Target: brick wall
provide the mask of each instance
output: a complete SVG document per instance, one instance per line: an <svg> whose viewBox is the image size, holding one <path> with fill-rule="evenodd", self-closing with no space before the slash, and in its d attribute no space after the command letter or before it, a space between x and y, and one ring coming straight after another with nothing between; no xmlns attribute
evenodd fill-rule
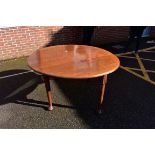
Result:
<svg viewBox="0 0 155 155"><path fill-rule="evenodd" d="M16 58L29 55L34 51L41 47L60 44L81 44L82 42L82 27L64 26L23 26L19 27L0 28L0 60L4 60L9 59ZM95 30L92 40L93 45L102 45L106 43L113 42L117 42L127 40L128 34L128 30L129 30L127 26L105 26L101 27L97 27ZM155 27L153 27L152 32L152 36L155 36Z"/></svg>
<svg viewBox="0 0 155 155"><path fill-rule="evenodd" d="M151 37L155 38L155 26L152 26L151 31Z"/></svg>
<svg viewBox="0 0 155 155"><path fill-rule="evenodd" d="M106 26L104 27L97 27L95 31L93 39L93 43L96 45L100 45L100 44L102 45L104 43L117 42L127 40L128 38L129 27L127 26Z"/></svg>
<svg viewBox="0 0 155 155"><path fill-rule="evenodd" d="M56 31L60 28L58 27L12 27L8 28L1 28L0 31L0 60L9 59L24 56L28 55L32 52L45 44L49 39L49 30L52 29L52 32Z"/></svg>
<svg viewBox="0 0 155 155"><path fill-rule="evenodd" d="M79 40L81 40L79 33L79 31L77 31L78 27L73 27L53 26L44 26L46 27L40 26L24 26L20 27L14 27L4 28L0 28L0 60L2 60L16 58L29 55L30 54L34 51L41 47L48 45L64 44L69 43L79 42Z"/></svg>

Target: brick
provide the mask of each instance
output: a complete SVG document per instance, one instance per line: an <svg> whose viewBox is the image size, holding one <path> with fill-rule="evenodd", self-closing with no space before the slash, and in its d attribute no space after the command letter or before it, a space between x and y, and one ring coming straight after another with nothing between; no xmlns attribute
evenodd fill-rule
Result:
<svg viewBox="0 0 155 155"><path fill-rule="evenodd" d="M72 42L80 42L82 38L82 27L78 26L79 27L74 27L54 26L18 26L20 27L2 28L0 30L0 60L5 59L7 59L11 57L18 57L31 54L32 52L45 45L49 42L53 41L58 44L60 42L58 41L64 42L64 43L68 41ZM115 26L117 27L112 26L108 26L104 27L100 26L95 29L95 31L94 35L92 39L95 44L101 44L120 41L127 40L129 30L129 26ZM152 27L152 31L151 33L155 38L155 27Z"/></svg>

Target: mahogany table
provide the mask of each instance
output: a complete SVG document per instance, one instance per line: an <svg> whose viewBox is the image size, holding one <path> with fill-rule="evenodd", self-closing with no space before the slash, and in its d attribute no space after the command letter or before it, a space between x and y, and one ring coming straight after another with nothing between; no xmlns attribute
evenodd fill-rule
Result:
<svg viewBox="0 0 155 155"><path fill-rule="evenodd" d="M52 95L50 87L50 83L49 78L52 77L75 79L86 79L93 78L102 77L103 81L102 82L102 90L101 94L100 101L97 105L97 109L99 113L100 109L100 108L103 103L103 99L105 90L105 88L107 81L107 75L113 72L119 68L120 62L118 58L113 54L103 49L91 46L81 45L56 45L58 46L53 46L42 48L38 50L31 54L28 58L28 64L30 68L37 72L41 73L43 76L47 93L49 104L49 110L53 110L52 101Z"/></svg>

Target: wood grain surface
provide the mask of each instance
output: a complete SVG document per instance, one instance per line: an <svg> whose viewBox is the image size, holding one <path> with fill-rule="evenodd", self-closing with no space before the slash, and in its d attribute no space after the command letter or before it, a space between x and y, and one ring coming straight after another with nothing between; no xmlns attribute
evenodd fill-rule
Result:
<svg viewBox="0 0 155 155"><path fill-rule="evenodd" d="M28 58L28 66L37 72L50 76L56 77L67 78L79 79L92 78L106 75L115 71L119 67L120 63L119 59L113 54L103 49L91 46L79 45L59 45L55 46L52 46L40 49L31 54Z"/></svg>

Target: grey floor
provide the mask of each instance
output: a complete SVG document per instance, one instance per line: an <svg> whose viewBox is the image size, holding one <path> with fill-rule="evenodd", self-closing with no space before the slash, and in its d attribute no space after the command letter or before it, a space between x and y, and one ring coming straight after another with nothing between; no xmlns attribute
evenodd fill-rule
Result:
<svg viewBox="0 0 155 155"><path fill-rule="evenodd" d="M126 129L155 128L155 85L154 85L139 78L120 68L114 73L109 76L104 101L104 105L102 108L103 113L101 115L97 115L95 109L99 98L100 90L99 83L101 79L77 80L53 79L50 80L53 93L53 100L54 108L52 112L47 110L48 106L47 98L44 85L41 76L29 71L31 70L27 66L26 58L19 58L19 59L0 62L0 128L16 128L21 129L25 128L42 129L46 128L53 129L72 129L76 128L85 129L92 129L96 128L103 129ZM123 63L131 64L131 61L125 61L121 60L122 65ZM115 54L120 52L120 50L116 48L113 52ZM155 64L148 64L151 66L153 71ZM155 59L155 53L150 57ZM154 75L152 75L153 79ZM18 74L23 73L25 74ZM16 76L9 76L14 75Z"/></svg>

